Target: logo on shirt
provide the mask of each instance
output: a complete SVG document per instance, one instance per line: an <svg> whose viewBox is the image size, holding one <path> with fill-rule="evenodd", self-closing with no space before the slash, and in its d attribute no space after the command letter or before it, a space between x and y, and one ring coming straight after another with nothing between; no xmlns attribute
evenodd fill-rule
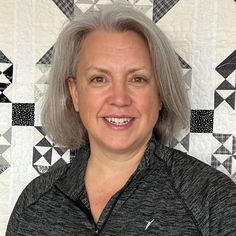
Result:
<svg viewBox="0 0 236 236"><path fill-rule="evenodd" d="M154 219L151 221L146 221L147 225L146 225L145 229L146 231L149 227L154 221Z"/></svg>

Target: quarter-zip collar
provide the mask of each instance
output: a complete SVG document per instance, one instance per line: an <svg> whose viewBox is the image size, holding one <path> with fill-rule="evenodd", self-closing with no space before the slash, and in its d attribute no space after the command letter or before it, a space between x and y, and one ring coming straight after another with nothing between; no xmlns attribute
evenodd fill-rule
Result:
<svg viewBox="0 0 236 236"><path fill-rule="evenodd" d="M74 159L69 165L67 170L63 176L59 179L57 180L55 184L57 188L71 199L75 201L79 199L79 197L85 186L84 185L84 181L86 168L88 160L90 154L90 150L88 145L81 147L76 153L76 155Z"/></svg>
<svg viewBox="0 0 236 236"><path fill-rule="evenodd" d="M156 148L157 142L153 136L149 141L147 147L145 151L142 159L136 170L130 177L126 184L118 192L113 195L106 205L98 220L96 225L93 219L92 214L89 208L89 204L84 182L86 169L88 161L90 155L90 151L89 146L85 146L79 149L75 158L68 168L64 175L55 183L56 188L57 188L66 196L74 202L87 216L91 224L94 229L95 234L98 235L102 232L105 226L111 215L111 214L115 214L130 197L138 186L140 182L139 180L146 174L150 167L154 166L157 159L154 153Z"/></svg>
<svg viewBox="0 0 236 236"><path fill-rule="evenodd" d="M77 151L76 156L73 161L69 165L67 170L63 176L55 183L56 187L74 201L78 200L85 186L84 182L86 169L88 160L90 153L90 149L88 145L82 147ZM133 175L138 173L142 175L148 168L152 167L158 157L160 157L160 152L158 150L162 149L163 147L153 136L149 141L146 149L144 153L143 157L134 174Z"/></svg>

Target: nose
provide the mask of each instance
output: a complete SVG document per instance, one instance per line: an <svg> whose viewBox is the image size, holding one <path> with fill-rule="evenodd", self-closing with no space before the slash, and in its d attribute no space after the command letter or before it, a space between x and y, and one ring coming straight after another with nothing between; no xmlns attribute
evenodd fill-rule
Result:
<svg viewBox="0 0 236 236"><path fill-rule="evenodd" d="M114 105L120 107L127 106L131 104L131 98L130 96L128 87L126 83L122 81L117 81L112 84L111 92L110 90L109 103L110 105Z"/></svg>

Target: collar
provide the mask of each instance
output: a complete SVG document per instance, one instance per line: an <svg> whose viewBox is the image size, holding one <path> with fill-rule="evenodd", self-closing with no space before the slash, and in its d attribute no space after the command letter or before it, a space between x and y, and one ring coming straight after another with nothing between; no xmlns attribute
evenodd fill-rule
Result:
<svg viewBox="0 0 236 236"><path fill-rule="evenodd" d="M55 182L56 187L65 194L73 200L78 200L80 195L85 187L84 182L85 173L88 160L90 154L90 150L89 145L86 145L77 150L76 155L73 161L69 164L67 169L65 173ZM155 165L157 159L163 159L171 155L166 155L168 148L164 146L153 136L148 143L147 147L145 151L142 159L136 171L134 172L138 172L142 175L147 173L146 171Z"/></svg>
<svg viewBox="0 0 236 236"><path fill-rule="evenodd" d="M90 149L88 145L84 146L83 146L78 150L76 150L75 158L73 160L68 166L67 171L55 182L55 186L58 188L71 199L76 201L78 198L84 187L84 180L86 168L88 160L90 153Z"/></svg>

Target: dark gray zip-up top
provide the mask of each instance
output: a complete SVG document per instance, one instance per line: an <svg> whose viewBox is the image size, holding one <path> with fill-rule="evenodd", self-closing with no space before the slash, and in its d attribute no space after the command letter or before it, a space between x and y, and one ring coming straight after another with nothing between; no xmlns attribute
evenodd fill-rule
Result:
<svg viewBox="0 0 236 236"><path fill-rule="evenodd" d="M221 235L236 236L236 185L225 175L196 159L178 151L165 147L152 138L141 162L137 169L123 188L112 197L101 214L97 224L93 221L84 184L84 177L89 151L89 147L84 147L79 150L75 159L72 163L38 177L29 184L18 199L9 222L6 235L25 235L29 236L36 235L53 235L57 236L76 235L97 235L110 236L115 235L130 236L141 235L182 236Z"/></svg>

